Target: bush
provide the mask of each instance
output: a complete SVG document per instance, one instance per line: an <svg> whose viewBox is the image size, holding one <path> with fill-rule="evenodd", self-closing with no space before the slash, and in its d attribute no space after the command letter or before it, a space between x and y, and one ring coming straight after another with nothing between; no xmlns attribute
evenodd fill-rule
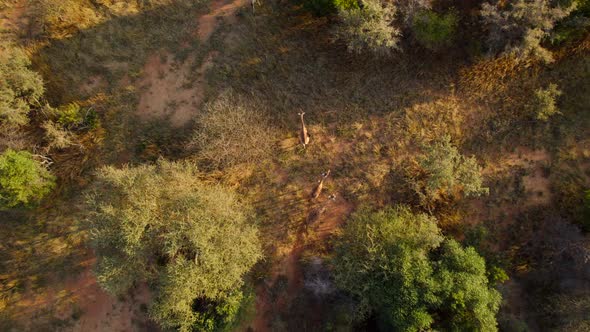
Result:
<svg viewBox="0 0 590 332"><path fill-rule="evenodd" d="M262 255L257 230L252 224L251 209L239 201L235 193L231 189L202 182L195 164L187 162L169 162L161 160L155 165L146 165L130 168L117 169L110 167L102 168L97 175L97 180L88 196L88 218L92 244L98 257L96 271L97 279L103 288L115 295L125 294L136 282L148 282L154 286L154 301L149 309L152 318L168 329L211 331L232 321L242 297L241 290L244 276Z"/></svg>
<svg viewBox="0 0 590 332"><path fill-rule="evenodd" d="M558 21L568 16L575 7L574 3L564 8L549 0L518 0L513 2L507 2L499 1L493 4L484 3L480 13L488 33L487 44L491 53L496 54L501 52L513 55L519 58L525 58L531 56L550 63L553 59L551 53L540 44L548 36Z"/></svg>
<svg viewBox="0 0 590 332"><path fill-rule="evenodd" d="M314 14L318 16L326 16L331 14L336 13L341 10L359 9L359 0L307 0L303 3L305 8L310 11Z"/></svg>
<svg viewBox="0 0 590 332"><path fill-rule="evenodd" d="M71 130L88 130L95 129L99 123L99 118L97 113L91 108L82 108L77 102L74 102L55 108L47 106L45 110L49 119L52 120L66 129Z"/></svg>
<svg viewBox="0 0 590 332"><path fill-rule="evenodd" d="M483 186L483 180L481 174L481 168L474 157L469 158L462 155L450 142L450 136L446 135L442 140L431 143L425 147L425 155L420 158L419 163L422 169L426 174L426 178L424 182L419 181L416 184L418 194L430 201L435 201L447 196L452 196L460 191L467 196L478 196L489 193L489 189Z"/></svg>
<svg viewBox="0 0 590 332"><path fill-rule="evenodd" d="M12 208L20 205L29 206L39 201L55 187L55 179L43 165L35 160L29 152L23 151L17 152L9 149L0 155L0 209Z"/></svg>
<svg viewBox="0 0 590 332"><path fill-rule="evenodd" d="M396 0L395 3L398 10L398 16L405 26L411 27L417 14L425 11L429 11L432 7L432 0Z"/></svg>
<svg viewBox="0 0 590 332"><path fill-rule="evenodd" d="M44 122L41 126L44 130L48 148L53 149L51 148L63 149L73 144L73 136L71 132L65 129L60 125L50 120Z"/></svg>
<svg viewBox="0 0 590 332"><path fill-rule="evenodd" d="M547 89L539 89L535 91L535 96L534 100L533 107L534 114L536 119L542 121L548 121L550 117L556 114L561 114L556 104L556 100L562 93L558 88L557 84L550 84Z"/></svg>
<svg viewBox="0 0 590 332"><path fill-rule="evenodd" d="M347 45L348 51L356 53L361 53L366 50L379 55L387 55L393 50L398 49L398 44L400 31L392 25L395 13L395 7L390 3L383 4L378 0L367 0L363 2L363 7L339 11L340 24L335 28L335 35L336 39L344 41Z"/></svg>
<svg viewBox="0 0 590 332"><path fill-rule="evenodd" d="M416 38L423 46L431 50L437 50L450 44L454 37L458 19L456 14L452 12L442 15L432 11L424 11L415 16L413 23L413 31Z"/></svg>
<svg viewBox="0 0 590 332"><path fill-rule="evenodd" d="M214 101L206 105L204 112L197 120L197 127L188 146L196 150L198 158L208 166L214 168L230 167L242 163L256 163L271 155L275 144L275 135L260 107L232 93L224 93Z"/></svg>
<svg viewBox="0 0 590 332"><path fill-rule="evenodd" d="M79 104L75 103L71 103L66 105L62 106L57 109L57 118L58 116L57 122L63 126L67 128L73 128L80 125L84 121L84 117L81 109Z"/></svg>

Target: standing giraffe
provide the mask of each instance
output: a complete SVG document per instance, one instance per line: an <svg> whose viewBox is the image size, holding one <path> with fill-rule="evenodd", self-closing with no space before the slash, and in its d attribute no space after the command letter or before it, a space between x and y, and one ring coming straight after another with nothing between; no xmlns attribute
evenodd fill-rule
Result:
<svg viewBox="0 0 590 332"><path fill-rule="evenodd" d="M328 171L322 174L322 178L320 179L318 184L313 190L311 194L311 199L315 199L318 198L323 188L324 181L325 181L328 176L329 176L331 171L329 169Z"/></svg>
<svg viewBox="0 0 590 332"><path fill-rule="evenodd" d="M301 122L301 128L299 138L300 142L303 146L303 148L305 148L307 144L308 146L310 140L305 124L304 120L304 116L305 112L301 112L297 114L300 116Z"/></svg>

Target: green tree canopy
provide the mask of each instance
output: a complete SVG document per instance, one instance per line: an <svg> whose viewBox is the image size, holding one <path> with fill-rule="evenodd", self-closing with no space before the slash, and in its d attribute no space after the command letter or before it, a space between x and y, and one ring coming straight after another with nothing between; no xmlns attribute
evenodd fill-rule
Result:
<svg viewBox="0 0 590 332"><path fill-rule="evenodd" d="M30 104L42 96L44 92L43 82L41 76L37 73L29 69L31 63L25 52L21 49L4 45L0 45L0 129L4 130L25 124L28 122L27 114L30 110Z"/></svg>
<svg viewBox="0 0 590 332"><path fill-rule="evenodd" d="M419 331L434 327L447 327L458 330L496 331L495 315L499 308L500 294L488 285L484 260L471 248L463 249L456 241L443 238L434 218L424 214L413 214L407 207L396 207L376 212L363 210L353 215L337 245L334 263L336 284L358 299L365 313L374 312L383 324L396 331Z"/></svg>
<svg viewBox="0 0 590 332"><path fill-rule="evenodd" d="M26 206L37 202L52 190L55 184L55 179L43 165L34 159L32 155L26 151L16 151L9 149L0 155L0 209L12 208L21 205Z"/></svg>
<svg viewBox="0 0 590 332"><path fill-rule="evenodd" d="M241 203L232 191L221 186L203 183L193 163L160 161L155 165L117 168L105 167L99 171L96 183L88 199L90 209L89 218L93 244L98 256L97 277L102 286L113 294L122 294L137 282L146 281L155 285L155 300L150 310L151 316L165 327L183 330L211 330L230 319L229 315L236 311L241 295L242 277L262 255L256 227L252 225L252 216L248 207Z"/></svg>

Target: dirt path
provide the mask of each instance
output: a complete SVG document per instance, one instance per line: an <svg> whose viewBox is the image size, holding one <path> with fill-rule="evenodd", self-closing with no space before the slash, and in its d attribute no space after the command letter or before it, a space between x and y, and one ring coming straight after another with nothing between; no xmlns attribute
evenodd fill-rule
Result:
<svg viewBox="0 0 590 332"><path fill-rule="evenodd" d="M166 53L156 53L149 57L143 69L143 75L139 82L141 93L137 112L142 119L146 120L167 117L173 126L180 127L190 122L195 116L205 97L206 81L205 76L208 70L212 67L214 58L218 55L215 50L207 54L197 70L193 70L196 59L191 58L181 63L174 63L172 54ZM206 44L212 35L219 26L221 21L230 24L235 23L237 10L246 4L248 0L235 0L227 2L223 0L213 0L210 12L198 18L198 30L195 34L202 44Z"/></svg>
<svg viewBox="0 0 590 332"><path fill-rule="evenodd" d="M306 238L307 233L304 227L299 227L296 235L296 239L286 255L281 259L275 263L271 270L269 281L267 284L259 285L256 289L256 315L249 327L255 332L261 332L270 331L271 322L274 316L288 309L290 303L301 292L304 285L304 275L300 261L306 250L318 246L322 246L330 237L334 235L354 208L353 205L342 198L337 198L336 201L329 205L325 213L321 215L315 223L309 226L309 232L314 234L313 238ZM286 291L274 301L269 291L281 276L286 277L287 283ZM312 210L318 208L318 203L308 209L307 213L311 213ZM339 192L335 195L339 197ZM302 225L306 220L302 220Z"/></svg>

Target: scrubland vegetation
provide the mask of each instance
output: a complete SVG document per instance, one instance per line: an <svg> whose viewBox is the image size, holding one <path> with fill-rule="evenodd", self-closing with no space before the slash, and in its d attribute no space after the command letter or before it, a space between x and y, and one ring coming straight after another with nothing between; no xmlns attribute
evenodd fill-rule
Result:
<svg viewBox="0 0 590 332"><path fill-rule="evenodd" d="M13 331L503 331L589 331L590 321L590 1L584 0L450 1L438 0L266 0L253 2L213 0L0 0L0 330Z"/></svg>

